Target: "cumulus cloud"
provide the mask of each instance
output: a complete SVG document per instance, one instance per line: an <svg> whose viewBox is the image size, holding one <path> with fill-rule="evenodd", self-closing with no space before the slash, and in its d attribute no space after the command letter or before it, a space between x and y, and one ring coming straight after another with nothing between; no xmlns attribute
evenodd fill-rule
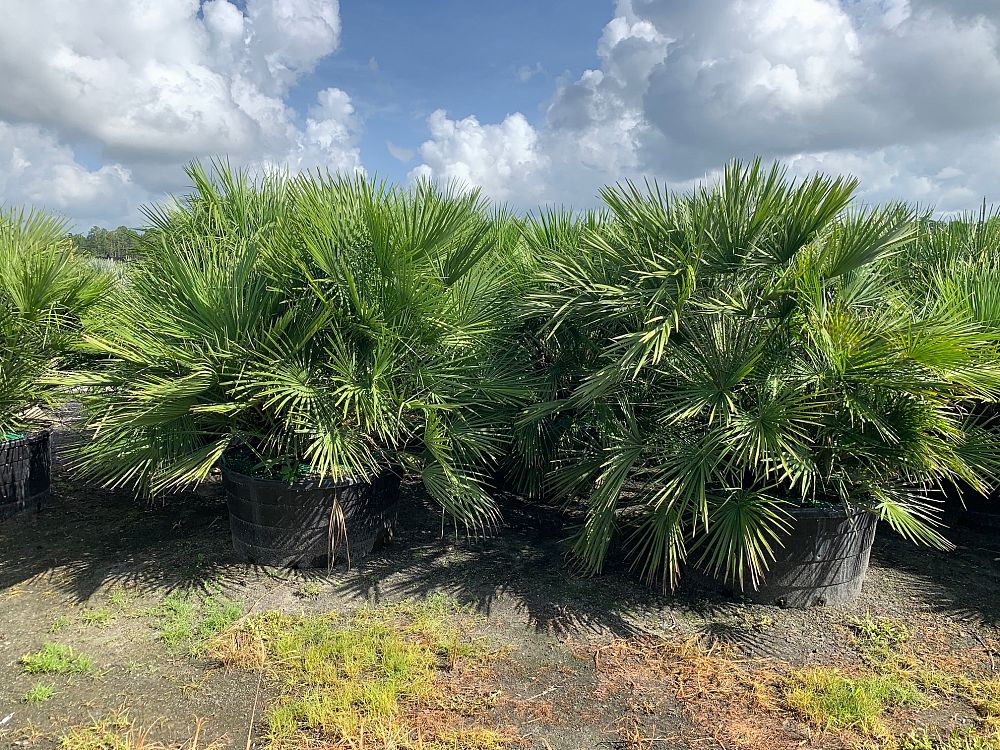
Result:
<svg viewBox="0 0 1000 750"><path fill-rule="evenodd" d="M985 193L1000 201L1000 181L983 157L996 153L1000 116L1000 4L987 0L705 0L695 4L668 0L619 0L614 18L607 24L597 46L601 66L558 84L542 120L534 126L523 119L517 132L469 117L454 124L462 137L442 125L444 116L436 112L429 124L433 139L420 150L425 162L414 172L433 176L458 175L510 196L523 172L539 181L530 197L591 203L600 183L649 175L681 186L714 171L731 158L757 155L788 160L796 171L812 168L845 169L859 173L870 198L890 195L934 204L943 210L972 206ZM520 143L531 143L515 173L494 167L494 155Z"/></svg>
<svg viewBox="0 0 1000 750"><path fill-rule="evenodd" d="M600 185L626 178L655 177L680 188L713 173L731 158L757 155L786 160L797 174L816 169L856 172L869 199L906 198L949 211L974 207L982 195L1000 203L1000 174L992 167L1000 153L1000 2L988 0L621 0L596 42L597 66L559 79L537 117L513 111L495 123L465 112L434 111L427 120L427 138L415 151L387 143L390 154L413 167L408 174L481 186L489 196L527 209L542 201L592 205ZM292 107L292 92L341 42L338 0L88 0L34 0L8 4L0 35L0 201L42 203L84 223L136 220L136 205L185 187L181 166L191 159L225 154L236 165L360 170L362 121L350 95L331 81L305 106ZM540 74L540 65L512 68L511 86Z"/></svg>
<svg viewBox="0 0 1000 750"><path fill-rule="evenodd" d="M85 222L108 221L118 223L130 219L136 193L148 197L133 182L128 170L116 164L90 170L77 163L72 150L59 142L53 135L34 125L11 125L0 121L0 195L12 205L32 205L43 209L74 215Z"/></svg>
<svg viewBox="0 0 1000 750"><path fill-rule="evenodd" d="M538 134L521 113L509 115L501 123L483 125L473 116L458 121L449 119L443 110L436 110L428 119L431 139L422 144L419 150L423 163L410 173L412 178L429 178L482 187L486 194L499 201L514 199L520 201L537 197L542 184L541 179L547 166L547 157L539 150Z"/></svg>
<svg viewBox="0 0 1000 750"><path fill-rule="evenodd" d="M48 188L44 173L34 168L30 174L40 196L81 222L94 214L95 201L104 201L106 215L129 203L121 215L135 215L135 205L183 183L180 166L191 159L226 153L236 164L286 164L296 169L318 166L351 170L360 166L358 143L359 123L349 96L338 88L323 89L303 119L285 101L292 86L337 48L341 35L337 0L247 0L244 11L228 0L149 2L125 0L36 0L7 7L0 37L0 132L21 136L16 149L31 164L59 163L61 172L52 171ZM99 151L105 165L95 171L74 160L72 147L78 143ZM1 195L10 203L26 192L7 189Z"/></svg>

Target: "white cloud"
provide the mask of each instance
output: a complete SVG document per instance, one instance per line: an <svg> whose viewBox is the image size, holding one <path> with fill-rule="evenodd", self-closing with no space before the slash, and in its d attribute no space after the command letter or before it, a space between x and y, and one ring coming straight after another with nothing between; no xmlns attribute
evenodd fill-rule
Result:
<svg viewBox="0 0 1000 750"><path fill-rule="evenodd" d="M515 72L517 78L520 82L525 83L537 76L543 74L544 70L541 63L538 62L533 65L523 65L517 68Z"/></svg>
<svg viewBox="0 0 1000 750"><path fill-rule="evenodd" d="M416 154L415 150L399 146L387 140L386 147L392 157L403 163L411 161Z"/></svg>
<svg viewBox="0 0 1000 750"><path fill-rule="evenodd" d="M0 194L2 202L13 205L30 205L47 210L65 213L71 212L85 222L101 220L114 224L126 221L134 215L137 199L144 200L150 197L134 184L129 171L119 165L107 165L95 170L88 170L77 163L71 150L58 142L53 135L34 125L11 125L0 121Z"/></svg>
<svg viewBox="0 0 1000 750"><path fill-rule="evenodd" d="M539 150L538 134L521 113L511 114L498 124L481 125L474 116L452 121L443 110L436 110L428 119L431 136L419 149L423 163L409 173L412 178L429 178L482 187L486 194L499 201L515 200L520 202L537 198L547 159Z"/></svg>
<svg viewBox="0 0 1000 750"><path fill-rule="evenodd" d="M359 168L359 123L349 96L337 87L322 90L302 122L285 100L292 86L337 48L341 32L337 0L247 0L245 13L228 0L154 2L126 0L35 0L6 7L0 32L0 127L25 137L16 146L29 162L43 164L55 159L63 168L48 177L35 168L29 173L39 195L79 221L102 214L91 201L96 192L110 190L134 204L183 184L181 165L192 159L225 154L236 164L288 164L294 169L318 166L340 169ZM94 171L74 160L71 147L79 142L99 151L106 166ZM24 192L7 189L0 195L9 202Z"/></svg>
<svg viewBox="0 0 1000 750"><path fill-rule="evenodd" d="M512 139L501 126L466 117L466 137L458 137L431 117L431 140L420 149L425 162L413 172L433 176L462 175L508 197L517 192L521 172L531 173L538 183L528 197L590 205L601 183L649 175L681 186L712 172L733 157L761 156L789 160L798 172L808 166L859 172L868 198L901 198L936 204L942 211L973 206L984 193L1000 203L1000 176L988 168L1000 134L1000 3L987 0L708 0L683 4L670 0L619 0L615 17L607 24L597 46L601 66L558 84L542 121L533 126L523 119L517 141L532 143L517 173L492 168L499 142Z"/></svg>
<svg viewBox="0 0 1000 750"><path fill-rule="evenodd" d="M427 119L428 137L416 151L386 142L390 155L411 166L410 175L481 185L490 196L528 209L540 201L592 205L600 185L625 178L656 177L679 187L712 173L732 157L785 158L796 173L815 168L853 171L862 177L865 197L913 199L948 211L976 205L982 195L1000 203L1000 172L990 167L1000 158L1000 4L995 0L660 0L620 0L596 44L597 67L560 78L536 123L517 111L494 123L466 113L436 111ZM0 43L0 202L36 202L64 212L79 222L136 220L136 205L185 186L181 166L191 159L226 154L234 164L297 168L361 169L361 119L350 96L331 80L304 112L292 107L292 91L341 41L338 0L92 0L34 0L5 6ZM524 81L543 71L531 64L511 73ZM369 71L379 73L378 61L370 57Z"/></svg>

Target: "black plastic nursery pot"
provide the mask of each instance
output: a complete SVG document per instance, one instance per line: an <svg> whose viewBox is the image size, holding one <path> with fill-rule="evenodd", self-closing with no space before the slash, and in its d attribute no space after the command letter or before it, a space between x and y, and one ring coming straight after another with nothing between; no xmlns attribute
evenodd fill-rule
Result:
<svg viewBox="0 0 1000 750"><path fill-rule="evenodd" d="M325 567L341 560L350 564L368 555L380 543L392 537L399 497L400 476L388 470L372 482L317 480L286 481L255 478L222 466L222 480L229 511L233 543L236 554L248 562L264 566L306 568Z"/></svg>
<svg viewBox="0 0 1000 750"><path fill-rule="evenodd" d="M0 519L5 519L23 511L38 511L48 499L50 487L50 471L51 463L49 433L44 432L31 436L0 442Z"/></svg>
<svg viewBox="0 0 1000 750"><path fill-rule="evenodd" d="M792 524L791 533L782 538L783 547L774 547L775 558L760 585L754 590L748 581L740 588L739 583L715 581L726 591L740 595L752 602L792 608L807 608L815 606L839 606L849 603L859 595L869 567L870 555L877 524L876 515L859 509L849 509L839 504L811 507L797 507L790 510Z"/></svg>

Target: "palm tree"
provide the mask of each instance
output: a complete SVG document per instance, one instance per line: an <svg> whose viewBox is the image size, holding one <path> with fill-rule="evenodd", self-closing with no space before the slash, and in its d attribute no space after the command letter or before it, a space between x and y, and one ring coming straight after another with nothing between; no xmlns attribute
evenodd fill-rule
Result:
<svg viewBox="0 0 1000 750"><path fill-rule="evenodd" d="M105 359L70 381L83 388L94 439L80 448L81 467L106 484L162 493L200 483L222 459L258 476L372 480L390 466L419 477L443 509L475 530L494 524L498 512L484 482L491 462L504 451L508 425L527 394L524 373L508 342L518 285L526 283L515 256L516 229L502 211L492 212L479 195L423 184L404 191L360 176L245 174L219 164L211 174L197 165L189 169L195 192L167 207L151 209L134 268L88 339L88 348Z"/></svg>
<svg viewBox="0 0 1000 750"><path fill-rule="evenodd" d="M109 280L74 254L70 241L65 238L66 224L61 219L39 212L7 208L0 212L0 438L9 439L36 428L45 407L52 405L58 394L50 379L56 370L73 364L73 344L81 333L81 319L102 298Z"/></svg>
<svg viewBox="0 0 1000 750"><path fill-rule="evenodd" d="M944 547L930 490L957 479L982 489L996 481L997 442L970 405L1000 396L996 332L941 305L916 304L892 258L913 243L919 219L907 206L855 207L853 179L816 176L795 183L777 165L769 169L757 162L730 164L718 185L675 196L652 184L644 191L629 183L603 191L608 217L550 246L540 264L542 283L531 302L545 324L542 341L551 360L564 362L560 396L527 411L521 422L531 427L558 414L569 420L550 485L557 494L586 499L586 522L574 539L573 552L587 571L599 571L615 537L646 578L674 586L685 563L756 588L793 526L791 510L800 505L832 504L868 510L910 540Z"/></svg>

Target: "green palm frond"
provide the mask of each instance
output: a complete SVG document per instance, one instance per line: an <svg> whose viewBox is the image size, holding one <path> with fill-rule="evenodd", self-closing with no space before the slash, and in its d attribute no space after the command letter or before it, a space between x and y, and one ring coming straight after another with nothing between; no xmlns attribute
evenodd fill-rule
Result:
<svg viewBox="0 0 1000 750"><path fill-rule="evenodd" d="M111 277L75 254L72 243L66 236L67 226L61 219L44 213L9 208L0 210L0 435L31 429L34 425L32 408L52 405L61 395L53 380L54 374L73 365L79 357L77 346L83 333L83 320L111 288Z"/></svg>
<svg viewBox="0 0 1000 750"><path fill-rule="evenodd" d="M444 509L476 531L496 523L497 510L486 488L486 468L505 452L514 416L530 395L525 366L510 350L511 332L518 323L517 289L526 286L530 267L523 257L514 218L491 210L479 195L422 182L411 189L395 188L362 175L242 173L216 162L209 170L194 164L189 170L193 193L150 211L137 265L88 338L88 346L105 357L74 381L91 383L84 396L96 436L77 455L81 466L105 483L162 492L195 484L236 445L249 450L262 467L306 468L317 476L372 478L392 467L418 474Z"/></svg>
<svg viewBox="0 0 1000 750"><path fill-rule="evenodd" d="M587 521L574 540L574 553L588 572L599 570L615 537L644 577L672 587L693 552L692 563L719 577L757 586L791 526L787 509L800 503L839 503L866 508L910 540L944 546L929 493L951 481L986 490L994 481L1000 444L990 422L969 417L986 402L997 401L998 247L1000 219L989 213L957 228L936 224L907 205L856 209L851 201L857 180L819 175L791 181L782 167L755 162L730 164L717 184L676 196L657 186L625 183L602 192L608 212L589 223L564 213L545 213L530 226L530 240L541 256L538 287L528 298L550 378L545 396L521 415L518 428L555 459L547 489L585 502Z"/></svg>

